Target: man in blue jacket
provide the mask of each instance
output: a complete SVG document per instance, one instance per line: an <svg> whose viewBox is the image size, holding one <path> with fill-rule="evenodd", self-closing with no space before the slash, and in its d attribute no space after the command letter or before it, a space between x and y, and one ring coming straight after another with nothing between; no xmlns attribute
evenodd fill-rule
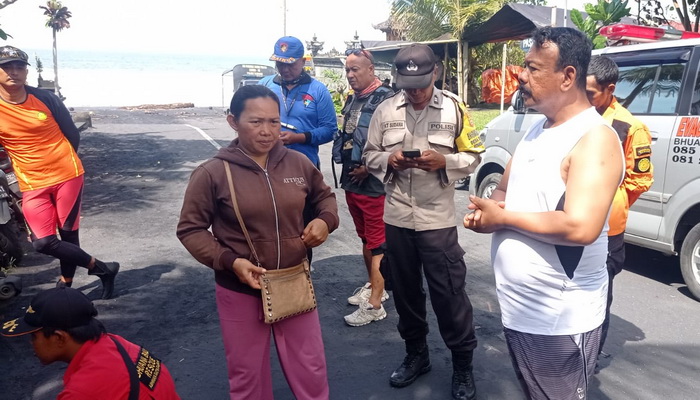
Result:
<svg viewBox="0 0 700 400"><path fill-rule="evenodd" d="M269 59L276 62L277 75L265 77L258 83L269 88L276 93L280 101L280 114L283 127L280 138L286 146L305 154L317 168L321 168L318 153L319 145L330 142L337 129L337 121L336 114L330 93L325 85L313 78L304 71L304 47L300 40L291 36L279 38L274 47L274 53Z"/></svg>

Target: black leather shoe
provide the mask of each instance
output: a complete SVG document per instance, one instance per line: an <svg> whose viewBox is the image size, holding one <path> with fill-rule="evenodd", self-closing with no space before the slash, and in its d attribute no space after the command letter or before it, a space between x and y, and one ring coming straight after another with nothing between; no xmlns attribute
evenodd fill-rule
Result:
<svg viewBox="0 0 700 400"><path fill-rule="evenodd" d="M59 279L56 284L56 288L67 287L71 287L72 285L72 281L70 282L66 282L60 279Z"/></svg>
<svg viewBox="0 0 700 400"><path fill-rule="evenodd" d="M408 349L408 352L401 365L391 374L390 381L390 385L398 388L407 386L413 383L419 376L428 372L431 370L431 365L427 346L424 346L420 351L416 349Z"/></svg>
<svg viewBox="0 0 700 400"><path fill-rule="evenodd" d="M473 374L471 366L465 371L454 371L452 379L452 396L454 400L476 400L476 388L474 382Z"/></svg>
<svg viewBox="0 0 700 400"><path fill-rule="evenodd" d="M473 351L452 351L453 372L452 381L452 398L455 400L476 400L476 388L473 373L472 361L473 355Z"/></svg>
<svg viewBox="0 0 700 400"><path fill-rule="evenodd" d="M88 271L88 275L95 275L99 277L103 286L102 299L108 299L112 298L114 289L114 283L117 272L118 273L120 266L118 262L103 262L96 259L95 267Z"/></svg>

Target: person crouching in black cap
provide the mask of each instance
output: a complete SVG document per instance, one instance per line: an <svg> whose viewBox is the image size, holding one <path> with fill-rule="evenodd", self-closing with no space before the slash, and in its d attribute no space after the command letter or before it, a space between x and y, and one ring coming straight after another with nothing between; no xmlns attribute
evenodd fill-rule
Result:
<svg viewBox="0 0 700 400"><path fill-rule="evenodd" d="M69 364L64 375L64 388L57 398L69 398L119 400L147 398L161 400L178 400L173 379L165 366L149 352L117 335L107 333L103 324L95 318L98 313L91 301L80 291L65 286L44 291L34 297L24 316L7 321L2 326L1 334L7 338L31 334L31 342L36 356L45 366L59 360Z"/></svg>

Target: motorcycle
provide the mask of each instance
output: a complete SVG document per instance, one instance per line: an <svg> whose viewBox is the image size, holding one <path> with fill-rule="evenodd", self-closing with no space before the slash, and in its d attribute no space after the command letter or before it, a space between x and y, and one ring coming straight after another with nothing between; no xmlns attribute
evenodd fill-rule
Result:
<svg viewBox="0 0 700 400"><path fill-rule="evenodd" d="M24 254L22 246L22 238L27 236L20 230L26 227L21 207L22 194L19 189L19 185L10 160L4 149L0 146L0 267L6 267L12 266L21 260ZM7 300L18 295L22 289L21 277L13 275L7 276L4 271L0 268L0 300Z"/></svg>
<svg viewBox="0 0 700 400"><path fill-rule="evenodd" d="M6 276L6 274L0 270L0 300L7 300L11 298L20 294L22 289L22 285L21 278L15 275L10 276Z"/></svg>
<svg viewBox="0 0 700 400"><path fill-rule="evenodd" d="M4 149L0 148L0 257L2 257L2 265L6 266L21 261L24 251L23 251L21 238L24 236L22 230L25 226L21 205L22 195L10 160Z"/></svg>

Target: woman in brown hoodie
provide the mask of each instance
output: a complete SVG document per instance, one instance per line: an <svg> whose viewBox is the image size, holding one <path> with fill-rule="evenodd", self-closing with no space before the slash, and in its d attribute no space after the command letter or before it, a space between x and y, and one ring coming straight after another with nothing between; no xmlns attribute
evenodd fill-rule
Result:
<svg viewBox="0 0 700 400"><path fill-rule="evenodd" d="M231 399L273 399L270 366L270 336L273 332L280 362L295 397L299 399L328 399L329 395L324 350L317 310L285 319L272 325L264 324L258 277L268 269L286 268L298 265L306 258L306 249L320 245L339 224L335 195L323 181L323 176L303 154L287 149L279 139L280 129L279 100L273 92L262 86L253 85L239 88L233 97L227 121L238 134L238 138L193 172L186 192L176 234L193 257L215 271L216 298L227 362ZM239 209L261 263L257 266L234 211L223 160L230 164ZM315 209L316 218L304 227L302 212L307 202Z"/></svg>

